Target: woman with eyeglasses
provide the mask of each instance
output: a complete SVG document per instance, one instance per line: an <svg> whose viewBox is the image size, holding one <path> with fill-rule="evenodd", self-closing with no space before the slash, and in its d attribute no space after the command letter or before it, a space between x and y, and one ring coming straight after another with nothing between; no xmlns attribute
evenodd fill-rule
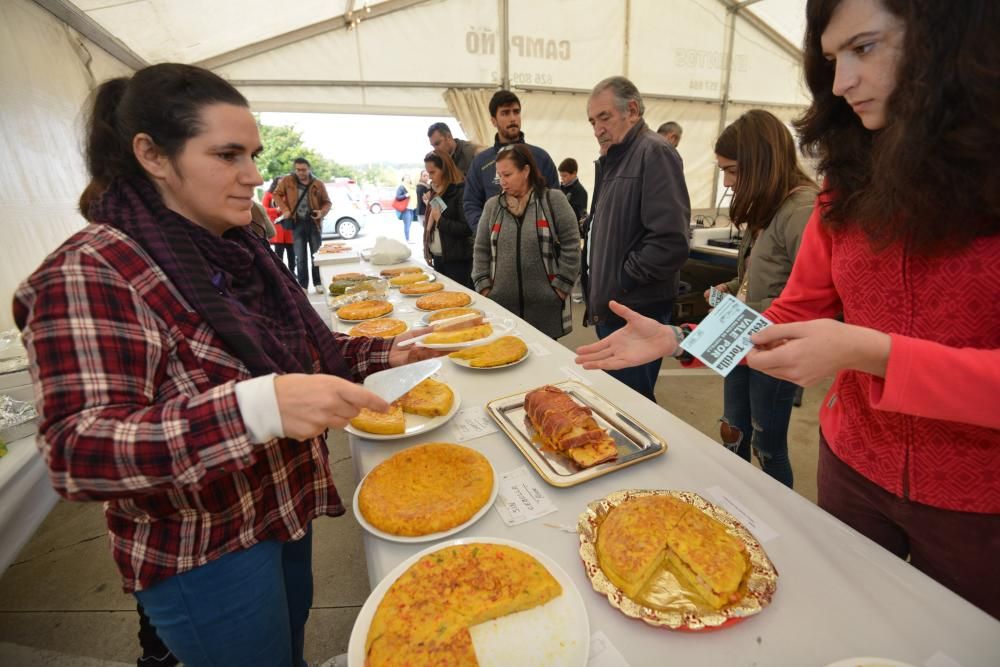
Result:
<svg viewBox="0 0 1000 667"><path fill-rule="evenodd" d="M813 103L796 125L803 145L819 158L825 185L804 235L791 277L782 294L763 314L776 324L754 335L749 367L803 386L837 375L822 407L817 499L821 507L995 617L1000 618L1000 448L1000 224L1000 91L1000 43L994 34L1000 22L1000 3L990 0L945 3L934 0L808 0L804 68ZM584 368L613 368L677 349L676 332L616 306L629 325L609 339L578 349Z"/></svg>
<svg viewBox="0 0 1000 667"><path fill-rule="evenodd" d="M715 153L725 186L734 189L729 218L743 231L738 253L738 274L732 281L715 286L718 291L732 294L758 311L764 311L781 293L791 272L806 224L812 212L818 189L799 165L794 141L789 131L777 117L763 110L751 110L727 127L715 142ZM723 444L748 462L755 455L766 473L789 487L793 485L793 472L788 456L787 435L796 385L743 365L732 370L724 381L724 414L720 429Z"/></svg>
<svg viewBox="0 0 1000 667"><path fill-rule="evenodd" d="M528 147L523 144L508 144L497 153L496 169L502 192L486 201L477 229L474 250L472 278L476 290L492 299L552 338L563 336L572 330L570 293L578 275L580 266L580 238L575 213L563 193L557 189L549 189Z"/></svg>
<svg viewBox="0 0 1000 667"><path fill-rule="evenodd" d="M473 235L466 221L462 203L464 192L464 177L447 153L440 154L432 150L424 157L425 169L431 185L431 196L427 202L427 210L425 215L423 240L425 260L437 270L469 289L473 289L471 280Z"/></svg>

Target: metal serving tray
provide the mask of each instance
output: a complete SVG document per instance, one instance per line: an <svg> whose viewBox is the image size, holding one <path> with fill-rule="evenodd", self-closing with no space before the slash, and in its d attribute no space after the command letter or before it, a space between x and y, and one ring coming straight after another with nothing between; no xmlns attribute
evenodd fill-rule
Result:
<svg viewBox="0 0 1000 667"><path fill-rule="evenodd" d="M581 383L573 381L552 384L567 393L577 402L591 409L598 424L609 432L616 442L618 453L617 459L584 469L578 468L570 459L555 452L545 450L533 438L535 430L527 418L524 403L526 392L491 401L486 406L486 410L545 481L556 487L569 487L632 465L664 453L667 448L665 441L606 399Z"/></svg>

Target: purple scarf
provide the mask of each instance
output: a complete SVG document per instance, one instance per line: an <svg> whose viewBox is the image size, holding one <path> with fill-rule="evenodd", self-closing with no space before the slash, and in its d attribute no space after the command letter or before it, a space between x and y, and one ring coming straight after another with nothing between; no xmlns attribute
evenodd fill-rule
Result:
<svg viewBox="0 0 1000 667"><path fill-rule="evenodd" d="M119 179L90 207L91 220L112 226L126 234L145 250L194 309L222 339L235 357L241 360L255 377L272 373L313 373L315 359L323 372L349 378L349 370L331 332L315 311L291 274L263 240L256 237L246 228L232 228L219 237L166 207L153 185L144 179Z"/></svg>

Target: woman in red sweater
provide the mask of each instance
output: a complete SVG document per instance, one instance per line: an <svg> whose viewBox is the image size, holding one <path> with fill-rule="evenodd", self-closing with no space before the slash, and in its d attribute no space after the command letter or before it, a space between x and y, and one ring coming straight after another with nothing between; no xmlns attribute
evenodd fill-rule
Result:
<svg viewBox="0 0 1000 667"><path fill-rule="evenodd" d="M814 102L797 124L803 146L818 157L825 183L786 288L764 315L776 324L755 335L749 366L803 386L837 374L822 409L818 485L820 506L999 619L1000 581L995 572L1000 553L1000 296L1000 171L994 162L1000 151L1000 44L991 33L1000 22L1000 3L990 0L943 3L932 0L809 0L804 66ZM601 342L580 348L578 361L588 368L614 368L643 362L652 354L673 354L682 335L614 304L629 326Z"/></svg>
<svg viewBox="0 0 1000 667"><path fill-rule="evenodd" d="M290 273L295 274L294 240L292 231L281 225L275 225L275 235L268 241L274 246L274 250L280 261L285 256ZM273 194L281 177L274 177L267 191L262 198L262 204L265 208L269 217L273 223L280 214L280 210L273 205Z"/></svg>

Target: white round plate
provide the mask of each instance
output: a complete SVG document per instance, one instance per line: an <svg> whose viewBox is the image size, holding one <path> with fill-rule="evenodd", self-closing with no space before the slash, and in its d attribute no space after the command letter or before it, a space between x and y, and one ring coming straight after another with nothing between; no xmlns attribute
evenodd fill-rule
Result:
<svg viewBox="0 0 1000 667"><path fill-rule="evenodd" d="M419 536L400 536L382 531L367 522L359 508L359 497L360 491L368 475L357 485L353 500L353 508L355 516L362 527L370 533L385 540L402 543L419 543L432 541L444 538L459 532L475 523L492 508L498 494L498 476L495 468L490 464L493 475L493 484L489 500L467 521L448 530Z"/></svg>
<svg viewBox="0 0 1000 667"><path fill-rule="evenodd" d="M406 427L403 434L379 434L369 433L356 428L349 424L345 427L345 431L358 437L373 440L392 440L401 439L431 431L447 423L459 411L461 404L461 397L455 388L449 385L452 390L454 398L452 407L445 415L430 417L404 413Z"/></svg>
<svg viewBox="0 0 1000 667"><path fill-rule="evenodd" d="M440 310L444 310L450 308L463 308L470 307L476 300L476 296L472 294L468 294L471 300L466 304L462 306L449 306L445 308L432 309L430 310L417 307L418 310L428 313L428 316ZM418 295L421 296L429 296L429 293L424 295ZM430 293L432 294L436 294L441 292Z"/></svg>
<svg viewBox="0 0 1000 667"><path fill-rule="evenodd" d="M397 317L396 319L400 319L401 322L402 320L407 327L403 331L390 337L394 337L400 335L409 331L411 327L408 323L401 319ZM350 327L345 327L344 333L350 335L350 330L353 329L353 325ZM373 318L370 320L363 320L363 322L371 321L387 317L388 316L383 316L379 318ZM398 315L404 312L401 308L394 311Z"/></svg>
<svg viewBox="0 0 1000 667"><path fill-rule="evenodd" d="M500 544L516 548L536 558L561 585L563 594L539 607L513 614L470 628L478 662L481 667L507 666L521 664L538 664L539 655L549 659L545 663L565 667L585 667L589 658L590 629L588 616L580 593L567 573L549 556L523 543L494 537L463 537L430 546L402 562L379 582L367 599L357 617L349 640L348 655L348 667L363 667L365 663L365 644L370 626L379 604L392 584L412 565L426 555L454 545L481 543Z"/></svg>
<svg viewBox="0 0 1000 667"><path fill-rule="evenodd" d="M485 367L477 367L471 366L469 360L463 359L459 359L448 357L449 361L459 366L479 371L486 371L506 368L520 364L530 356L530 349L528 349L523 357L515 361L500 365Z"/></svg>
<svg viewBox="0 0 1000 667"><path fill-rule="evenodd" d="M430 323L429 318L435 313L440 311L436 310L434 311L425 311L426 313L420 320L420 324L423 326L430 326L431 322ZM461 306L456 308L465 308L470 307L475 301L475 297L473 297L473 301L469 304L465 306ZM473 309L478 311L480 315L486 316L486 313L480 309ZM447 310L445 309L438 309L441 310Z"/></svg>
<svg viewBox="0 0 1000 667"><path fill-rule="evenodd" d="M430 349L453 350L462 349L487 343L512 332L515 328L514 321L510 318L486 320L493 328L493 333L486 337L470 341L458 343L445 343L429 344L422 341L417 341L414 345Z"/></svg>
<svg viewBox="0 0 1000 667"><path fill-rule="evenodd" d="M346 319L341 317L337 314L337 319L342 322L349 323L358 323L371 320L378 319L390 316L393 312L393 309L388 312L383 314L376 317L360 319ZM336 309L334 313L336 316Z"/></svg>
<svg viewBox="0 0 1000 667"><path fill-rule="evenodd" d="M426 280L428 282L433 282L437 280L436 274L430 271L426 270L422 273L429 276ZM391 289L398 289L404 285L393 285L390 281L389 285ZM387 281L391 279L385 278ZM425 281L417 281L420 282L426 282Z"/></svg>
<svg viewBox="0 0 1000 667"><path fill-rule="evenodd" d="M442 292L447 290L446 286L444 289L431 292L415 294L405 293L400 292L400 296L404 297L413 298L418 298L435 294ZM432 282L431 280L426 282Z"/></svg>

